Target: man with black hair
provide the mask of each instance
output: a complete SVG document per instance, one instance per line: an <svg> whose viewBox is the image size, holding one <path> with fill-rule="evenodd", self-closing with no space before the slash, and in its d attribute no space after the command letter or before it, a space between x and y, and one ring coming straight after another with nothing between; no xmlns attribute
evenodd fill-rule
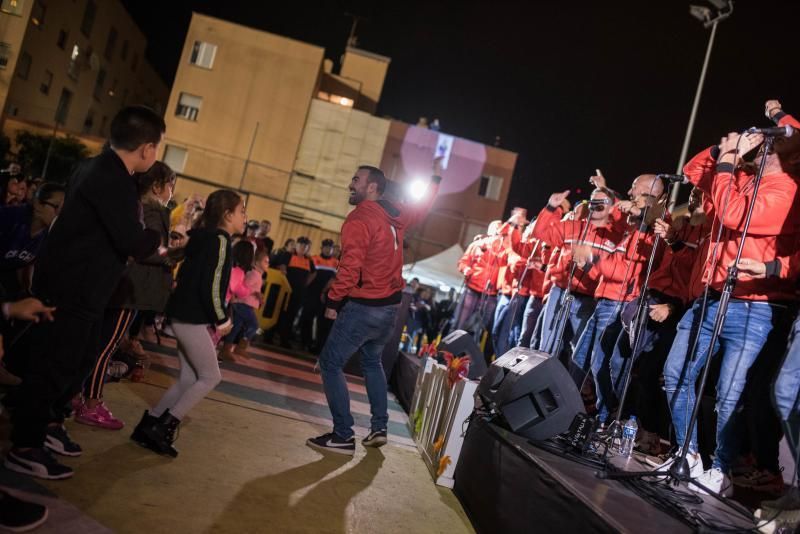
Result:
<svg viewBox="0 0 800 534"><path fill-rule="evenodd" d="M323 292L334 277L338 266L338 259L332 256L334 241L328 238L323 240L320 255L313 256L312 260L315 267L315 273L307 289L300 320L301 338L311 352L318 353L324 344L332 322L324 317L324 299ZM317 337L313 339L312 331L315 318L317 327Z"/></svg>
<svg viewBox="0 0 800 534"><path fill-rule="evenodd" d="M335 322L320 356L319 364L327 401L333 417L334 431L306 441L307 445L318 450L353 455L355 450L354 422L350 409L349 394L343 369L352 355L359 352L372 414L370 432L362 442L365 446L380 447L387 442L388 411L386 378L382 365L382 352L391 335L404 286L402 275L403 257L403 239L406 229L423 219L433 204L440 180L438 159L426 198L417 204L397 206L381 198L388 182L380 169L370 166L360 166L351 180L349 203L356 207L346 218L341 231L343 251L338 270L327 296L325 316Z"/></svg>
<svg viewBox="0 0 800 534"><path fill-rule="evenodd" d="M15 471L46 479L63 479L73 476L73 470L57 461L49 451L68 456L79 456L82 451L79 445L71 440L61 422L52 423L72 397L77 393L94 364L103 312L129 258L145 259L159 249L160 237L157 232L144 229L134 173L146 172L153 164L166 127L163 119L150 109L143 107L125 107L115 116L110 127L110 148L83 163L72 176L64 204L37 261L33 283L33 294L45 303L56 307L55 322L36 324L26 333L29 364L19 389L5 400L6 405L12 407L12 447L5 459L5 467Z"/></svg>

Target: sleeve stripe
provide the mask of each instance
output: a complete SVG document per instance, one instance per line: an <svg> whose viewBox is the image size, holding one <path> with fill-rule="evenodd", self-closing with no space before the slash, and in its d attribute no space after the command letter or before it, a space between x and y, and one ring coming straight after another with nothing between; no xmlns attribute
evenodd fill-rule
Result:
<svg viewBox="0 0 800 534"><path fill-rule="evenodd" d="M214 274L212 285L212 300L215 314L220 321L226 318L221 296L220 288L222 273L225 264L226 256L226 240L222 235L218 235L219 245L218 262Z"/></svg>

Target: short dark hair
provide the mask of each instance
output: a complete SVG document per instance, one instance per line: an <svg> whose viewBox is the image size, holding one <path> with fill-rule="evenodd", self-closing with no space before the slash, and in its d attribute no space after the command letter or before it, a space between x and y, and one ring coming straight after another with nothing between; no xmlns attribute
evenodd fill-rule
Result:
<svg viewBox="0 0 800 534"><path fill-rule="evenodd" d="M51 182L43 182L36 191L34 198L41 202L45 202L51 200L53 196L59 193L65 194L65 188L63 185Z"/></svg>
<svg viewBox="0 0 800 534"><path fill-rule="evenodd" d="M367 170L368 172L367 182L377 184L377 190L379 194L383 194L386 188L387 180L382 170L376 167L368 165L361 165L357 170Z"/></svg>
<svg viewBox="0 0 800 534"><path fill-rule="evenodd" d="M151 143L155 144L159 143L166 128L164 120L152 109L142 106L128 106L119 111L113 119L110 128L110 143L113 148L132 151L144 144Z"/></svg>
<svg viewBox="0 0 800 534"><path fill-rule="evenodd" d="M138 192L140 197L148 193L154 186L161 187L176 180L176 174L168 165L160 161L156 161L148 171L137 175L136 181Z"/></svg>

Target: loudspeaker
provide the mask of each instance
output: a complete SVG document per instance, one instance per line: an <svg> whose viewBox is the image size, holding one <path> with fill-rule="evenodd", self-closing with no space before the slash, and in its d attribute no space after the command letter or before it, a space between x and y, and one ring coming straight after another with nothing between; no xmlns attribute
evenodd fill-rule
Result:
<svg viewBox="0 0 800 534"><path fill-rule="evenodd" d="M567 371L557 358L552 357L546 353L522 347L516 347L494 361L478 387L477 394L485 406L499 415L499 422L513 432L536 441L545 440L567 431L576 415L584 411L581 395Z"/></svg>
<svg viewBox="0 0 800 534"><path fill-rule="evenodd" d="M485 375L487 368L486 361L482 352L470 334L463 330L455 330L442 339L438 345L436 350L449 352L458 357L460 357L466 354L470 357L470 364L468 376L469 379L477 379Z"/></svg>

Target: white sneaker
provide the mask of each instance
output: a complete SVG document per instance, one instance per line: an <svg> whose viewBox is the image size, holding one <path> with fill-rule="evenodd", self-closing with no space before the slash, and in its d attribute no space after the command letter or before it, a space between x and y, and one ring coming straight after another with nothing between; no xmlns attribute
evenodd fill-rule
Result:
<svg viewBox="0 0 800 534"><path fill-rule="evenodd" d="M731 482L730 477L719 468L713 468L706 471L699 477L691 477L698 483L711 491L725 497L730 497L733 493L733 486ZM688 485L690 490L696 493L704 495L708 493L695 484L691 483Z"/></svg>
<svg viewBox="0 0 800 534"><path fill-rule="evenodd" d="M686 457L690 470L690 478L694 479L700 477L704 474L702 459L698 453L689 453ZM680 451L679 451L662 463L658 463L650 458L646 458L646 463L654 468L653 471L668 471L675 461L680 458ZM667 476L662 476L657 479L660 480L665 480Z"/></svg>

